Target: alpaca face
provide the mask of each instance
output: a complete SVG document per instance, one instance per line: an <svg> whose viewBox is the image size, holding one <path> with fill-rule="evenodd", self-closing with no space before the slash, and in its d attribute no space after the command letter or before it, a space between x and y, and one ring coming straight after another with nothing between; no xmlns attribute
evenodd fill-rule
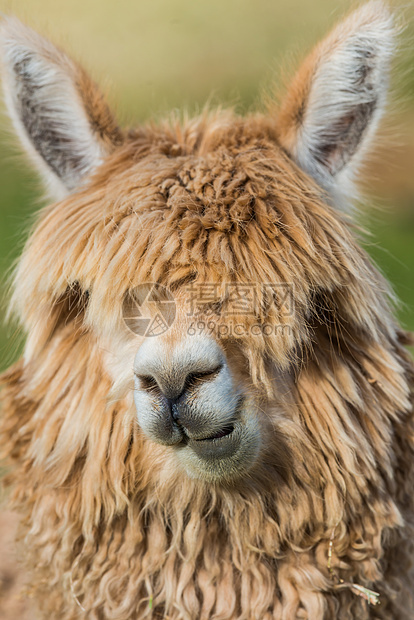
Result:
<svg viewBox="0 0 414 620"><path fill-rule="evenodd" d="M127 403L128 390L133 391L138 425L144 439L177 458L189 475L211 481L236 478L262 464L277 463L287 444L302 442L302 420L288 426L295 414L295 383L310 352L321 368L328 342L339 340L345 331L370 332L384 309L376 294L380 282L355 241L341 213L347 207L358 165L384 109L393 36L392 18L381 2L370 2L351 15L311 54L297 75L280 109L242 119L230 112L208 114L182 124L173 121L124 133L118 126L98 90L82 69L55 47L13 19L4 21L1 37L7 105L19 136L47 181L51 194L60 201L47 211L28 244L15 277L15 302L28 335L24 360L32 361L65 325L78 329L78 322L101 346L100 355L113 384L127 386L122 396ZM189 334L190 320L185 305L185 284L217 286L217 305L224 307L230 285L255 287L258 301L249 316L235 313L234 329L226 334L224 312L219 312L211 333ZM173 325L165 334L148 340L131 337L122 315L125 301L136 287L151 282L161 284L175 295L177 310ZM283 286L290 294L287 312Z"/></svg>

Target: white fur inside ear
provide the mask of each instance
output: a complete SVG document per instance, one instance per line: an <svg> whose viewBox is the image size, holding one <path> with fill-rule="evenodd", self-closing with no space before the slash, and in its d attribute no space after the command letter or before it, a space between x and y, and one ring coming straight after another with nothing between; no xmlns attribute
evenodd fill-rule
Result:
<svg viewBox="0 0 414 620"><path fill-rule="evenodd" d="M390 62L394 48L394 29L392 16L382 2L373 1L367 4L352 14L332 32L330 36L315 50L315 62L307 99L304 103L302 116L292 153L298 164L315 178L333 197L338 206L344 205L346 198L354 194L353 182L361 160L375 133L386 103Z"/></svg>
<svg viewBox="0 0 414 620"><path fill-rule="evenodd" d="M13 18L7 18L0 29L0 49L4 68L3 79L6 105L19 138L43 176L52 195L58 199L77 188L83 181L101 162L106 153L107 144L101 139L91 117L91 111L82 96L82 70L64 54L49 42Z"/></svg>

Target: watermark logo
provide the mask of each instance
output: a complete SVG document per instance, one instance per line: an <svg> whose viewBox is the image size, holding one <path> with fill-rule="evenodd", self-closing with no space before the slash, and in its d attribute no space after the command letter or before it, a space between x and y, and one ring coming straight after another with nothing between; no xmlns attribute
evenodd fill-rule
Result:
<svg viewBox="0 0 414 620"><path fill-rule="evenodd" d="M174 321L176 313L176 307L173 295L169 289L157 283L143 283L129 292L124 301L123 308L123 316L126 326L136 335L147 337L154 337L159 336L167 331Z"/></svg>
<svg viewBox="0 0 414 620"><path fill-rule="evenodd" d="M293 284L283 283L264 283L258 284L222 283L193 283L183 288L180 293L180 304L184 305L185 315L189 321L188 334L193 335L205 332L215 333L220 337L241 337L247 334L269 336L290 329L288 317L292 317L294 310ZM124 301L123 316L126 326L135 334L146 337L155 337L164 334L172 325L176 317L176 303L172 292L166 287L157 283L143 283L129 292ZM278 323L266 323L263 319L259 321L259 317L264 317L271 306L277 309Z"/></svg>

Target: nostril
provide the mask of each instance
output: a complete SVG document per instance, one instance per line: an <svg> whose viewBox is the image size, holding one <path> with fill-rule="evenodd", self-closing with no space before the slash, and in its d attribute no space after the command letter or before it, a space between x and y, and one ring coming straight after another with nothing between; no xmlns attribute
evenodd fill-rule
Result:
<svg viewBox="0 0 414 620"><path fill-rule="evenodd" d="M155 378L149 375L138 375L137 373L136 377L139 379L141 388L146 391L153 392L161 393L160 387L159 386Z"/></svg>
<svg viewBox="0 0 414 620"><path fill-rule="evenodd" d="M201 372L193 372L188 375L185 381L184 387L183 391L191 388L196 386L200 384L214 379L219 373L223 366L223 364L219 364L218 366L213 369Z"/></svg>

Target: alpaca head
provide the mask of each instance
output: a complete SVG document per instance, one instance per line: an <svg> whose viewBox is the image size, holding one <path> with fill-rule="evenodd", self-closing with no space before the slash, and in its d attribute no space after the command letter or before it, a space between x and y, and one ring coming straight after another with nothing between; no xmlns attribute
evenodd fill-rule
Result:
<svg viewBox="0 0 414 620"><path fill-rule="evenodd" d="M4 21L1 32L6 101L18 135L45 178L50 192L59 202L48 209L30 239L16 273L14 304L28 333L25 358L30 363L61 329L92 333L112 385L109 397L129 399L130 411L145 443L154 448L166 468L180 467L186 475L209 482L230 482L246 476L260 476L270 466L284 475L304 464L320 431L361 398L350 367L340 365L347 356L355 362L364 341L372 350L383 337L386 302L377 291L384 283L356 244L344 214L353 190L353 179L384 109L393 36L392 19L381 2L373 1L354 12L313 51L297 74L281 106L242 119L229 112L208 113L181 124L175 120L126 132L119 129L103 98L83 70L58 49L12 18ZM153 286L168 292L147 303L148 321L154 320L163 302L173 315L165 332L153 338L138 331L133 320L142 317L139 295ZM330 454L342 453L344 463L354 462L359 439L328 436L324 446ZM306 399L321 425L303 421L299 399ZM348 402L334 395L329 377L335 373Z"/></svg>

